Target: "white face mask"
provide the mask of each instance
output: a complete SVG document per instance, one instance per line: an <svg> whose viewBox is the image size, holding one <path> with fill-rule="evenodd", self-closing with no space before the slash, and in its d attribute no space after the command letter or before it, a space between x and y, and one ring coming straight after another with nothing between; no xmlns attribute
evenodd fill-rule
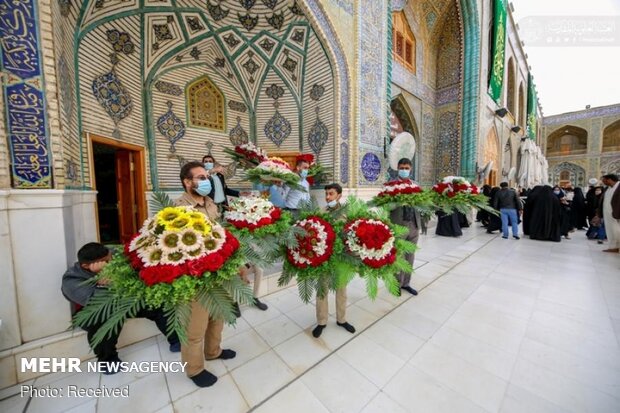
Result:
<svg viewBox="0 0 620 413"><path fill-rule="evenodd" d="M333 200L328 202L327 201L327 206L330 208L335 208L333 207L337 206L338 201L337 200Z"/></svg>

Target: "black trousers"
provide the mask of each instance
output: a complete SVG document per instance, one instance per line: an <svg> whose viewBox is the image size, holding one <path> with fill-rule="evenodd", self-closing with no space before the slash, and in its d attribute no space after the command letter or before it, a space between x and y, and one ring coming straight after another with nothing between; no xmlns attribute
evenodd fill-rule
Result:
<svg viewBox="0 0 620 413"><path fill-rule="evenodd" d="M118 359L118 353L116 347L121 328L116 334L112 334L107 337L101 342L93 348L93 350L99 361L113 361ZM166 336L167 320L162 310L150 310L144 309L137 313L136 318L146 318L155 322L159 330ZM87 332L87 337L90 344L93 337L101 326L101 323L82 328ZM167 337L168 343L173 344L179 342L179 337L174 333Z"/></svg>

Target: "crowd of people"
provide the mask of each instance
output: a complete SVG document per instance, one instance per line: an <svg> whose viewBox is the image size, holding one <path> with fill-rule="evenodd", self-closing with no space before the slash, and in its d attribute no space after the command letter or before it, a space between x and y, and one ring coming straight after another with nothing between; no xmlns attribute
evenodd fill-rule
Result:
<svg viewBox="0 0 620 413"><path fill-rule="evenodd" d="M570 239L571 234L578 230L585 230L587 238L602 244L607 240L608 246L605 252L618 253L620 245L620 190L618 190L618 175L608 174L598 179L594 178L589 180L589 187L585 196L581 188L540 185L533 188L516 192L504 182L498 187L483 186L482 192L489 197L490 206L501 212L499 216L483 211L478 211L477 218L490 234L501 229L503 239L508 237L508 224L511 224L513 237L519 239L518 224L522 222L523 234L535 240L560 242L562 238Z"/></svg>
<svg viewBox="0 0 620 413"><path fill-rule="evenodd" d="M198 387L210 387L217 381L217 377L205 368L205 360L230 359L237 357L234 350L221 348L223 325L222 320L212 318L207 310L195 300L191 305L190 317L186 332L187 342L181 343L175 334L168 336L170 351L181 352L182 362L187 362L185 373ZM229 208L228 197L250 196L249 192L241 192L228 187L223 174L223 169L210 154L203 157L202 162L192 161L183 165L180 171L180 179L184 192L174 203L178 206L190 206L214 221L222 221L224 211ZM108 281L97 276L111 259L111 250L99 243L94 242L84 245L78 252L78 261L63 274L61 292L78 312L91 298L107 288ZM296 162L294 170L300 177L300 187L290 188L281 182L265 182L258 187L274 205L289 211L296 217L305 202L310 200L310 186L307 179L309 166L308 161L300 157ZM406 240L417 243L421 226L420 213L413 207L401 206L391 212L390 218L397 224L407 227ZM92 349L95 355L107 368L104 374L113 374L118 370L112 366L120 361L116 347L120 331L116 331ZM260 310L267 311L269 307L257 297L258 289L263 273L261 268L249 263L239 269L239 276L249 283L249 271L254 271L254 306ZM346 287L336 290L336 325L353 334L356 328L346 321ZM316 312L317 324L311 333L318 339L328 324L328 301L326 296L316 298ZM323 210L334 211L341 207L342 188L337 182L324 186L326 206ZM135 317L152 319L165 336L167 320L162 310L140 311ZM396 275L401 290L413 295L419 294L411 285L411 272L401 272ZM398 180L410 179L412 171L412 161L403 157L398 164ZM106 320L86 326L89 343ZM413 252L406 254L405 258L412 266L415 256ZM236 309L237 318L242 314L237 304Z"/></svg>

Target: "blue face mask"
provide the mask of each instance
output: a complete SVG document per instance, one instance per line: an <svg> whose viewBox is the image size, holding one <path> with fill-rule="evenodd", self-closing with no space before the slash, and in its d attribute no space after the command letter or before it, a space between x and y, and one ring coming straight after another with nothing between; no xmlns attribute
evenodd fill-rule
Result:
<svg viewBox="0 0 620 413"><path fill-rule="evenodd" d="M402 178L408 178L410 175L410 170L403 169L399 169L398 172L399 177Z"/></svg>
<svg viewBox="0 0 620 413"><path fill-rule="evenodd" d="M337 206L338 201L337 200L334 200L327 202L327 206L330 208L333 208Z"/></svg>
<svg viewBox="0 0 620 413"><path fill-rule="evenodd" d="M210 193L212 188L211 183L208 179L204 180L199 181L198 185L195 189L195 190L198 194L202 196L206 196Z"/></svg>
<svg viewBox="0 0 620 413"><path fill-rule="evenodd" d="M205 165L204 166L206 170L210 170L213 169L214 165L214 163L212 162L207 162L203 164Z"/></svg>
<svg viewBox="0 0 620 413"><path fill-rule="evenodd" d="M304 169L303 168L300 172L300 176L305 179L308 175L308 170Z"/></svg>

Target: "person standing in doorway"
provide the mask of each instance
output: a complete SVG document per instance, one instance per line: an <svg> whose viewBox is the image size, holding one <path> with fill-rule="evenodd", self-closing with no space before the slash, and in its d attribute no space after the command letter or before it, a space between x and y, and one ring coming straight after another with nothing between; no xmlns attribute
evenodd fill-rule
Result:
<svg viewBox="0 0 620 413"><path fill-rule="evenodd" d="M502 224L502 238L507 239L509 234L508 227L509 221L512 227L512 234L515 239L520 239L519 235L518 220L518 214L521 214L523 209L522 202L514 189L508 187L508 183L503 181L500 185L500 190L496 195L494 208L500 211Z"/></svg>
<svg viewBox="0 0 620 413"><path fill-rule="evenodd" d="M620 187L618 175L613 174L609 174L602 177L602 181L607 187L607 188L604 194L602 205L602 213L603 221L608 241L608 248L603 252L616 253L620 252Z"/></svg>

